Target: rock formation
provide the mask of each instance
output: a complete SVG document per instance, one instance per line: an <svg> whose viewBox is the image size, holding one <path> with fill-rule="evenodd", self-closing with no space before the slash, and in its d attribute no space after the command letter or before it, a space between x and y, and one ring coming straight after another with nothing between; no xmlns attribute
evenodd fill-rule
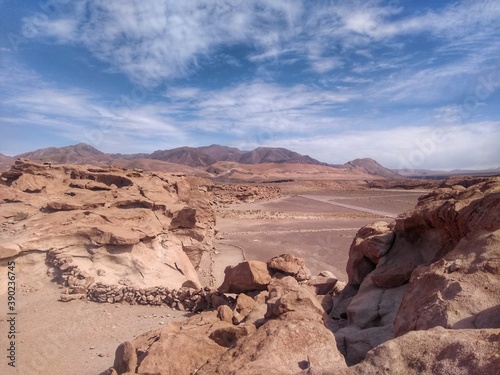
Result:
<svg viewBox="0 0 500 375"><path fill-rule="evenodd" d="M94 301L145 303L157 304L161 300L178 298L178 294L192 293L201 287L197 271L202 255L212 248L215 220L211 204L211 181L179 174L155 173L109 167L40 164L19 159L10 170L2 173L0 183L1 226L0 262L14 259L21 264L36 256L39 261L33 262L33 272L46 273L66 287L64 300L72 299L67 295L87 296ZM172 295L172 289L179 290Z"/></svg>
<svg viewBox="0 0 500 375"><path fill-rule="evenodd" d="M498 317L500 302L500 178L480 179L450 180L440 188L420 198L417 208L401 216L391 225L378 222L360 229L351 247L347 270L349 281L332 311L332 318L346 318L349 325L335 333L340 347L349 364L361 362L370 349L388 340L414 330L426 330L437 326L453 329L500 328Z"/></svg>

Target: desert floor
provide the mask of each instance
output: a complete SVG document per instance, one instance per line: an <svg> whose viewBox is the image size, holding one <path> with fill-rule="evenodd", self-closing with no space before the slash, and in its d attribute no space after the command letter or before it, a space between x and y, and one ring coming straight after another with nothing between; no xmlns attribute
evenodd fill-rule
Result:
<svg viewBox="0 0 500 375"><path fill-rule="evenodd" d="M363 226L378 220L390 222L399 214L414 207L418 198L424 192L408 191L358 191L334 191L327 193L312 193L289 196L263 203L233 205L219 210L217 220L218 238L216 246L219 252L216 256L217 278L223 277L224 258L230 253L233 259L252 259L266 261L274 256L286 253L292 253L305 259L313 274L317 274L323 270L330 270L341 280L347 281L346 269L349 247L357 231Z"/></svg>
<svg viewBox="0 0 500 375"><path fill-rule="evenodd" d="M414 206L422 192L408 191L335 191L327 193L319 193L289 196L272 201L250 204L239 204L219 209L217 221L217 250L213 257L215 261L213 272L217 283L222 282L224 269L229 263L233 265L244 259L267 260L273 256L285 253L292 253L305 259L314 275L325 269L333 272L339 279L346 280L345 268L350 244L357 230L362 226L377 220L391 221L399 214ZM171 321L183 319L187 313L172 310L166 307L159 307L101 304L84 301L76 301L65 303L57 301L61 290L42 273L43 258L38 259L33 255L40 266L35 273L29 264L19 266L17 278L18 287L17 296L17 366L15 370L6 366L4 357L0 362L0 374L32 375L83 375L98 374L113 365L114 351L119 344L149 330L156 329ZM3 352L7 347L6 332L0 335ZM5 306L1 306L1 317L5 317Z"/></svg>

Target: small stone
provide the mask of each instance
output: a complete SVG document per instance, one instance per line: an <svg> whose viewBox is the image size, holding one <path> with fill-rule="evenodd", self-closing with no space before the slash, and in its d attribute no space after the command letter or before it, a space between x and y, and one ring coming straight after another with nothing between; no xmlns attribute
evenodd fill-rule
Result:
<svg viewBox="0 0 500 375"><path fill-rule="evenodd" d="M448 268L449 273L455 272L455 271L459 270L462 266L462 261L459 259L458 259L454 261Z"/></svg>

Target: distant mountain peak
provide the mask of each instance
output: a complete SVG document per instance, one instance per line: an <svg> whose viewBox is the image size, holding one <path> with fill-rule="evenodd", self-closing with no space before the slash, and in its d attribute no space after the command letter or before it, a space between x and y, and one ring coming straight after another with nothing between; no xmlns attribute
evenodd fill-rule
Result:
<svg viewBox="0 0 500 375"><path fill-rule="evenodd" d="M371 158L359 158L348 162L341 167L344 169L353 170L358 170L365 173L373 175L381 176L387 178L401 178L401 176L396 172L390 169L384 167L375 160Z"/></svg>
<svg viewBox="0 0 500 375"><path fill-rule="evenodd" d="M60 147L51 147L39 149L34 151L21 154L14 157L19 158L25 158L40 162L44 162L49 161L59 163L86 164L109 164L113 159L109 154L104 153L90 145L83 143L79 143L75 145Z"/></svg>

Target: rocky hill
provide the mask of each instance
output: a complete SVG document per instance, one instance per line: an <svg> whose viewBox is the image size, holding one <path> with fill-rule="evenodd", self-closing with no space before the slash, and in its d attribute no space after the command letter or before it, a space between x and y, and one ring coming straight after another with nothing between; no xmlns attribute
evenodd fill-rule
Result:
<svg viewBox="0 0 500 375"><path fill-rule="evenodd" d="M350 170L355 170L366 173L372 175L388 178L402 178L396 171L391 170L384 167L374 160L369 158L364 158L362 159L357 159L350 161L342 166L343 169Z"/></svg>
<svg viewBox="0 0 500 375"><path fill-rule="evenodd" d="M243 164L251 164L274 163L286 163L309 164L313 164L317 165L324 164L306 155L302 155L284 148L278 148L260 147L252 151L245 152L238 161Z"/></svg>
<svg viewBox="0 0 500 375"><path fill-rule="evenodd" d="M376 222L360 229L351 245L347 270L349 278L347 285L342 285L328 270L313 277L303 260L287 253L266 262L247 261L225 269L225 279L218 291L224 295L211 298L211 305L217 310L200 313L181 323L172 323L159 330L149 332L123 344L117 349L114 364L105 374L145 373L166 374L333 374L354 375L377 374L498 374L500 367L500 203L500 178L483 179L449 180L433 192L421 197L415 209L399 216L394 223Z"/></svg>
<svg viewBox="0 0 500 375"><path fill-rule="evenodd" d="M65 287L63 299L89 298L101 301L126 301L145 303L142 299L152 296L148 302L159 300L161 293L144 294L157 286L171 290L184 287L199 288L201 284L197 270L206 252L212 249L215 219L211 204L212 182L200 178L188 177L182 174L154 173L110 167L82 166L64 164L52 165L41 164L19 159L12 168L0 175L0 213L3 224L1 228L0 262L15 258L17 263L32 267L32 273L45 277L46 272Z"/></svg>
<svg viewBox="0 0 500 375"><path fill-rule="evenodd" d="M38 162L48 162L72 164L82 164L103 165L110 164L113 159L110 155L106 154L87 144L83 143L78 143L80 144L63 147L53 147L45 148L34 151L16 155L15 158L23 158Z"/></svg>

